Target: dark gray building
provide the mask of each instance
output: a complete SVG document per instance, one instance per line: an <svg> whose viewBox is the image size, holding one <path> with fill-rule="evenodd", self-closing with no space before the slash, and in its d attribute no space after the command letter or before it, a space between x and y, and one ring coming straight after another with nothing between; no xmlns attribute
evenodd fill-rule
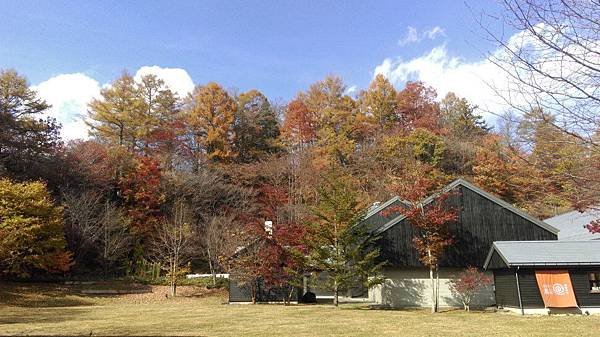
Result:
<svg viewBox="0 0 600 337"><path fill-rule="evenodd" d="M458 211L458 220L451 225L454 244L447 248L440 262L440 306L461 306L450 290L448 281L468 266L483 267L488 252L493 242L503 240L557 240L558 230L551 226L472 184L462 179L458 179L446 186L441 192L423 200L424 207L430 204L442 193L449 193L445 203ZM431 293L428 268L424 267L419 260L419 254L413 246L413 239L418 233L402 212L406 204L396 197L371 209L362 223L380 237L378 243L381 258L387 262L384 269L385 283L370 290L369 295L372 302L385 306L398 307L418 307L431 305ZM487 306L495 304L493 287L489 287L476 298L472 306Z"/></svg>
<svg viewBox="0 0 600 337"><path fill-rule="evenodd" d="M493 272L494 278L496 303L500 307L523 313L548 313L553 311L566 312L600 313L600 240L591 241L506 241L494 242L488 254L484 265L485 269ZM546 308L536 277L536 272L551 271L564 271L568 273L578 307L563 309Z"/></svg>

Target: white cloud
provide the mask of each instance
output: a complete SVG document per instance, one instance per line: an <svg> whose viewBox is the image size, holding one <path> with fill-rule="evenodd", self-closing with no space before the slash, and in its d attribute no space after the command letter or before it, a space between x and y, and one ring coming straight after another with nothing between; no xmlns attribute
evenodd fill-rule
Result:
<svg viewBox="0 0 600 337"><path fill-rule="evenodd" d="M439 36L445 36L445 30L438 26L436 26L431 29L427 31L424 32L424 36L425 35L430 39L432 40L438 37Z"/></svg>
<svg viewBox="0 0 600 337"><path fill-rule="evenodd" d="M96 80L82 73L73 73L71 74L62 74L55 76L32 87L32 89L37 91L42 98L53 106L44 115L56 118L62 125L62 135L64 140L84 139L88 137L89 128L84 122L87 115L88 105L91 100L100 96L101 89L110 87L110 83L101 84ZM192 79L184 69L176 68L162 68L158 66L144 66L137 70L134 78L139 81L144 74L154 74L165 81L167 85L181 97L184 97L195 88Z"/></svg>
<svg viewBox="0 0 600 337"><path fill-rule="evenodd" d="M87 105L94 97L98 97L100 93L100 84L95 80L82 73L73 73L71 74L62 74L51 78L31 88L36 90L42 98L53 106L44 114L46 115L55 118L63 125L62 131L63 139L68 140L82 138L84 139L88 137L88 129L84 122L87 112Z"/></svg>
<svg viewBox="0 0 600 337"><path fill-rule="evenodd" d="M397 41L400 46L404 46L413 43L417 43L421 41L426 38L432 40L436 39L439 36L445 36L445 32L443 28L436 26L428 30L424 31L420 34L416 28L408 25L406 34L401 40Z"/></svg>
<svg viewBox="0 0 600 337"><path fill-rule="evenodd" d="M420 39L418 35L417 29L409 25L406 35L397 43L401 46L420 41Z"/></svg>
<svg viewBox="0 0 600 337"><path fill-rule="evenodd" d="M494 124L495 117L491 114L501 114L510 108L519 107L523 112L541 104L545 110L558 113L566 106L575 109L580 105L579 100L572 98L584 96L581 93L559 80L553 80L549 77L565 78L575 83L585 83L586 69L575 61L571 60L543 45L531 32L522 31L514 34L506 40L506 45L513 50L550 76L543 76L536 72L530 72L515 65L512 54L501 48L491 51L488 58L471 61L450 55L445 45L438 46L421 56L407 60L398 57L385 59L375 68L374 75L383 74L397 87L401 87L408 81L420 80L436 89L439 97L443 97L450 91L467 99L480 107L482 113L490 124ZM579 56L591 64L600 64L600 57L592 58L593 53L589 53L577 44L571 44L565 48L568 53ZM528 87L520 82L518 78L524 78L541 87L548 88L556 94L549 96L533 87ZM545 35L548 41L557 37L541 23L533 27L537 34ZM600 50L600 40L591 40L587 48ZM598 88L593 84L581 85L581 89L592 92ZM435 28L428 32L433 36L440 34ZM592 107L583 105L588 113ZM497 62L502 64L503 69L498 67ZM555 103L556 98L561 101Z"/></svg>
<svg viewBox="0 0 600 337"><path fill-rule="evenodd" d="M345 94L347 95L351 95L356 94L358 89L357 85L352 85L345 90Z"/></svg>
<svg viewBox="0 0 600 337"><path fill-rule="evenodd" d="M181 97L185 97L189 93L193 91L194 87L194 83L186 70L179 68L164 68L155 65L153 66L143 66L137 71L134 77L136 81L140 81L141 77L148 74L153 74L164 81L167 86Z"/></svg>
<svg viewBox="0 0 600 337"><path fill-rule="evenodd" d="M503 106L503 102L495 93L491 87L506 85L507 79L497 67L486 59L473 62L467 62L460 58L449 56L445 44L432 49L428 54L405 61L400 58L388 58L375 68L375 75L382 74L398 87L402 86L408 81L420 80L436 89L439 97L443 97L449 92L453 92L480 106L483 111L497 111ZM486 118L490 122L493 118L488 114Z"/></svg>

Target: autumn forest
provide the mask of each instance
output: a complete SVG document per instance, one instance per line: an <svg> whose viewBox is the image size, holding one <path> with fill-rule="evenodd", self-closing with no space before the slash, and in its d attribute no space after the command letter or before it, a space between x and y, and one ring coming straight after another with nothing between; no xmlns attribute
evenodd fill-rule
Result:
<svg viewBox="0 0 600 337"><path fill-rule="evenodd" d="M165 264L164 254L179 248L184 273L191 269L215 272L228 272L238 248L265 234L263 223L272 220L275 234L261 258L244 261L257 274L283 262L298 263L284 248L290 245L309 249L307 242L314 242L320 205L327 196L322 187L341 188L354 198L350 208L358 211L396 194L408 199L435 191L457 177L465 178L542 219L573 208L582 209L598 201L594 191L582 187L579 178L598 174L598 153L575 137L553 127L552 116L536 109L514 118L500 118L497 126L485 123L477 106L451 93L442 98L424 82L408 82L404 88L395 88L384 76L376 75L369 87L354 96L347 95L343 79L333 75L316 82L285 104L273 103L259 91L231 92L216 83L199 84L188 97L179 97L158 78L149 74L137 82L125 71L89 105L90 140L63 142L59 137L60 126L54 120L37 117L49 107L14 69L0 71L0 173L0 213L3 221L0 250L5 277L30 277L57 274L82 275L102 272L105 276L146 275L154 260Z"/></svg>

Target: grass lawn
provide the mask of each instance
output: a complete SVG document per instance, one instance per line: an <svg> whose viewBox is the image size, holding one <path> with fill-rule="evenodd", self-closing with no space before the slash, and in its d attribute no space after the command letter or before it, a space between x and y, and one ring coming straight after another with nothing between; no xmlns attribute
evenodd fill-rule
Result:
<svg viewBox="0 0 600 337"><path fill-rule="evenodd" d="M522 317L507 313L450 311L432 315L423 310L377 310L358 305L343 305L338 309L328 305L226 305L226 293L188 287L182 289L182 296L174 299L164 298L165 287L153 287L154 294L121 295L108 297L86 296L79 293L81 289L66 286L0 283L0 335L106 335L181 335L214 336L394 336L402 335L423 336L597 336L600 332L600 316L536 316Z"/></svg>

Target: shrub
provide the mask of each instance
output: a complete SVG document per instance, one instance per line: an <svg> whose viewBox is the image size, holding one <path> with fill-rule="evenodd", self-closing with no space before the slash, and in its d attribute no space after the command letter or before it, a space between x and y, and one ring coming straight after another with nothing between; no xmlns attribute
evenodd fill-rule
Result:
<svg viewBox="0 0 600 337"><path fill-rule="evenodd" d="M476 267L469 267L462 272L450 281L450 289L460 300L463 304L465 310L470 312L470 305L473 299L478 292L492 283L491 278L478 270Z"/></svg>

